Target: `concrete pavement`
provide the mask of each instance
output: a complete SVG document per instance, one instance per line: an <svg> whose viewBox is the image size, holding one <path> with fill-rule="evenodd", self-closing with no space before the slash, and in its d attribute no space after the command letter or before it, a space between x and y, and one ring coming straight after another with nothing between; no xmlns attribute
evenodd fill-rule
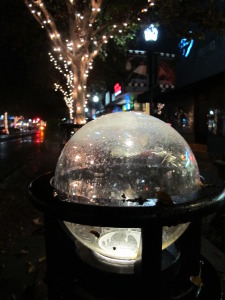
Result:
<svg viewBox="0 0 225 300"><path fill-rule="evenodd" d="M17 300L34 299L47 300L46 268L45 261L45 245L44 238L43 217L41 213L34 208L28 200L27 189L31 181L45 172L54 170L55 165L61 151L61 146L57 136L53 138L54 134L49 134L44 143L43 151L40 155L38 164L35 169L33 165L36 161L30 161L24 166L8 181L1 185L0 217L2 225L1 231L0 256L0 300ZM225 238L224 234L225 224L225 213L217 215L213 215L203 220L202 248L202 254L214 267L220 276L225 291ZM198 145L194 144L189 146L191 146L198 162L200 169L213 175L217 176L218 170L214 163L215 155L208 153L205 145ZM12 184L15 186L12 191Z"/></svg>

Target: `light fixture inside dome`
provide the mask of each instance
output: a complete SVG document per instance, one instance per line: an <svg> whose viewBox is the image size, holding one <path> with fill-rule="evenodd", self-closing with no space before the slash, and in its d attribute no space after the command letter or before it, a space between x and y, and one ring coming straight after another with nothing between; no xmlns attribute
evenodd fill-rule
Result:
<svg viewBox="0 0 225 300"><path fill-rule="evenodd" d="M135 112L119 112L103 116L85 125L75 133L65 146L58 160L53 181L54 188L67 196L67 201L83 204L89 206L130 207L153 207L170 199L169 205L175 205L191 200L200 188L200 176L198 166L193 153L188 144L178 132L166 123L152 116ZM123 228L94 226L64 222L65 226L79 242L98 256L116 264L131 263L138 259L141 249L141 228ZM185 223L174 226L163 226L162 241L162 249L165 249L174 243L186 229L189 223Z"/></svg>

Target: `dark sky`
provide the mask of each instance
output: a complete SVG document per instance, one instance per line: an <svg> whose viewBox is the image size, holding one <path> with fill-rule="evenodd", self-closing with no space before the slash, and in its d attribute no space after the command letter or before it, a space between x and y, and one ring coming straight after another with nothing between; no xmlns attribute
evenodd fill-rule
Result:
<svg viewBox="0 0 225 300"><path fill-rule="evenodd" d="M39 116L44 119L55 118L62 118L67 112L67 108L61 94L55 92L53 86L54 80L53 78L55 73L52 64L50 63L48 54L49 50L49 46L46 33L32 16L25 5L24 0L0 0L0 33L1 37L0 42L0 73L1 77L0 86L0 114L7 110L9 114L16 115L23 115L28 117Z"/></svg>

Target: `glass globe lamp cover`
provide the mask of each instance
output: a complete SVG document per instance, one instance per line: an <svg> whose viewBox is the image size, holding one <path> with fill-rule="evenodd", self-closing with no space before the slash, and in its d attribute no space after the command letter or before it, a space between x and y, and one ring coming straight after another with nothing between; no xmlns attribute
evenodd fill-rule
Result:
<svg viewBox="0 0 225 300"><path fill-rule="evenodd" d="M200 176L198 166L192 150L182 136L168 124L152 116L136 112L117 112L100 117L88 123L78 130L67 143L62 151L57 163L53 184L57 190L67 195L68 201L80 202L80 195L85 205L130 206L136 206L141 205L131 199L144 199L142 206L153 206L157 204L156 192L162 191L169 195L175 205L187 199L184 195L195 194L200 188ZM141 228L120 228L96 227L65 222L66 226L76 239L96 253L115 260L133 260L137 258L141 241ZM164 249L173 243L188 227L188 223L169 227L163 226L162 249Z"/></svg>

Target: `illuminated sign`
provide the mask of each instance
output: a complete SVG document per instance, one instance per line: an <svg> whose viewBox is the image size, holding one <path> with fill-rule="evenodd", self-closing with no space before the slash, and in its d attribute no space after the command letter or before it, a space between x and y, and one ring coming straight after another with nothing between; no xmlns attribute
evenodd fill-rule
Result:
<svg viewBox="0 0 225 300"><path fill-rule="evenodd" d="M121 87L119 83L116 83L114 86L114 93L116 97L118 95L122 92Z"/></svg>
<svg viewBox="0 0 225 300"><path fill-rule="evenodd" d="M125 111L126 111L131 109L131 107L130 103L126 103L128 104L124 104L122 107L122 110Z"/></svg>
<svg viewBox="0 0 225 300"><path fill-rule="evenodd" d="M188 55L189 55L194 42L194 40L193 39L189 40L188 40L185 38L181 39L181 40L178 46L183 56L188 57Z"/></svg>
<svg viewBox="0 0 225 300"><path fill-rule="evenodd" d="M144 32L145 40L148 41L156 41L158 37L158 30L152 23L147 29L146 28Z"/></svg>

